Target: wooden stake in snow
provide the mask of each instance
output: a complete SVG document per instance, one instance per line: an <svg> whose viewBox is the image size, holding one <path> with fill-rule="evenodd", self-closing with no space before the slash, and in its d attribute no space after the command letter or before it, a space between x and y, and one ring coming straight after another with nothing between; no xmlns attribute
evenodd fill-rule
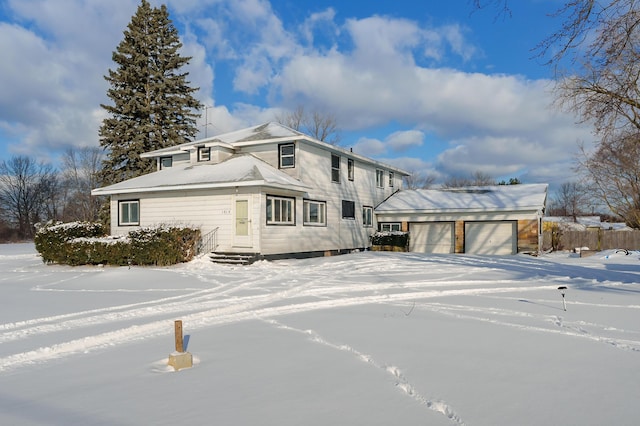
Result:
<svg viewBox="0 0 640 426"><path fill-rule="evenodd" d="M175 348L176 352L184 352L183 337L182 325L182 321L177 319L174 323L175 335Z"/></svg>
<svg viewBox="0 0 640 426"><path fill-rule="evenodd" d="M567 287L565 286L561 286L557 288L560 292L562 296L563 306L564 311L566 311L565 294Z"/></svg>
<svg viewBox="0 0 640 426"><path fill-rule="evenodd" d="M175 342L175 352L169 355L168 365L174 367L174 370L177 371L184 368L191 368L193 365L193 358L191 353L184 351L184 345L182 323L181 319L174 322Z"/></svg>

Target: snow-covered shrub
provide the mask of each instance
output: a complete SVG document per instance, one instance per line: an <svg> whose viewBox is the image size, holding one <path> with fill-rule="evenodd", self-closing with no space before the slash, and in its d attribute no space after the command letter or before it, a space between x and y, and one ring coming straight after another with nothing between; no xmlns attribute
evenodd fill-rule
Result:
<svg viewBox="0 0 640 426"><path fill-rule="evenodd" d="M383 231L381 232L377 232L371 236L371 243L374 249L392 250L401 251L407 251L409 242L409 233L400 231Z"/></svg>
<svg viewBox="0 0 640 426"><path fill-rule="evenodd" d="M131 230L127 237L112 237L106 236L105 229L101 223L83 223L76 222L67 224L51 223L39 227L35 238L36 248L45 263L55 263L73 265L98 264L121 265L169 265L190 260L194 257L200 233L198 229L163 226Z"/></svg>
<svg viewBox="0 0 640 426"><path fill-rule="evenodd" d="M65 260L69 255L70 248L65 246L66 243L77 238L89 238L102 237L106 235L105 227L101 223L87 222L74 222L66 223L50 221L44 224L37 224L34 238L35 248L40 254L44 263L66 263Z"/></svg>

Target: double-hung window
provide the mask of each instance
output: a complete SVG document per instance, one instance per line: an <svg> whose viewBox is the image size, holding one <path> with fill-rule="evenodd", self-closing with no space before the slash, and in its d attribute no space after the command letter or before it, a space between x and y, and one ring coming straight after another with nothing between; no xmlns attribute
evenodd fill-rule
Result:
<svg viewBox="0 0 640 426"><path fill-rule="evenodd" d="M376 169L376 185L378 188L382 188L384 184L384 171L379 169Z"/></svg>
<svg viewBox="0 0 640 426"><path fill-rule="evenodd" d="M198 160L199 162L203 162L210 161L210 148L208 147L199 147L198 150Z"/></svg>
<svg viewBox="0 0 640 426"><path fill-rule="evenodd" d="M340 156L333 154L331 156L331 178L332 182L339 183L340 183Z"/></svg>
<svg viewBox="0 0 640 426"><path fill-rule="evenodd" d="M126 201L119 201L118 206L118 221L119 225L124 226L134 226L139 225L140 221L139 214L140 214L139 207L139 200L128 200Z"/></svg>
<svg viewBox="0 0 640 426"><path fill-rule="evenodd" d="M279 168L291 168L295 167L295 143L288 143L279 145Z"/></svg>
<svg viewBox="0 0 640 426"><path fill-rule="evenodd" d="M366 227L372 227L373 225L373 207L368 206L364 206L363 209L363 226Z"/></svg>
<svg viewBox="0 0 640 426"><path fill-rule="evenodd" d="M292 198L272 196L267 196L266 201L266 216L268 225L295 225L295 200Z"/></svg>
<svg viewBox="0 0 640 426"><path fill-rule="evenodd" d="M348 175L348 179L349 181L353 181L354 179L354 160L349 158L347 161L348 170L347 168Z"/></svg>
<svg viewBox="0 0 640 426"><path fill-rule="evenodd" d="M304 225L319 226L326 226L326 202L309 200L304 200L304 216L303 223Z"/></svg>

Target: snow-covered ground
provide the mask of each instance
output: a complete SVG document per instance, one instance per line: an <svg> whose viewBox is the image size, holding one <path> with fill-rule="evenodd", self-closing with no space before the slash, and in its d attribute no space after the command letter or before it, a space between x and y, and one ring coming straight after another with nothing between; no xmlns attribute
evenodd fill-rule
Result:
<svg viewBox="0 0 640 426"><path fill-rule="evenodd" d="M538 258L523 256L491 257L370 252L325 258L260 262L244 268L215 265L203 259L168 268L43 266L32 244L0 245L0 425L451 425L636 425L640 420L640 253L604 253L582 259L558 253ZM174 372L166 363L174 348L173 325L181 318L189 351L194 355L194 368ZM565 312L558 286L567 286Z"/></svg>

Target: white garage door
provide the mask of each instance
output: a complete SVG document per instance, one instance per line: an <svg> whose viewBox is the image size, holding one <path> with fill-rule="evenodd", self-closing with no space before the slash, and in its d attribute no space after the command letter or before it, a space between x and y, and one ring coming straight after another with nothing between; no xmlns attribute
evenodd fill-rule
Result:
<svg viewBox="0 0 640 426"><path fill-rule="evenodd" d="M515 254L517 250L517 222L513 221L497 222L469 222L465 223L465 253L500 255Z"/></svg>
<svg viewBox="0 0 640 426"><path fill-rule="evenodd" d="M454 253L454 226L453 222L435 222L433 223L410 223L409 227L410 235L410 251L424 253Z"/></svg>

